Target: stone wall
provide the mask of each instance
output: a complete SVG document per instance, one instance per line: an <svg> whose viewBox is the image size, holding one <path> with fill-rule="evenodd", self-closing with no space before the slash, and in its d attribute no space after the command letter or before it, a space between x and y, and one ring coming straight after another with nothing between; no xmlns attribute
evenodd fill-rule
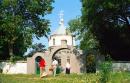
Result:
<svg viewBox="0 0 130 83"><path fill-rule="evenodd" d="M129 61L125 62L127 61L113 61L112 64L112 71L115 72L126 71L130 71L130 62ZM96 72L99 72L100 70L100 66L98 65L102 63L102 60L101 62L97 62L96 67Z"/></svg>
<svg viewBox="0 0 130 83"><path fill-rule="evenodd" d="M119 61L121 62L113 62L112 67L113 71L130 71L130 62L123 62Z"/></svg>

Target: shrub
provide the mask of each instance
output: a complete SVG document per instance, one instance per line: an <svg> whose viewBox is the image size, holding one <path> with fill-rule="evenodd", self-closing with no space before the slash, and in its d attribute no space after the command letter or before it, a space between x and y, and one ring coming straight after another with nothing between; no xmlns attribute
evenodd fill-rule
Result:
<svg viewBox="0 0 130 83"><path fill-rule="evenodd" d="M4 72L3 71L2 67L1 69L0 67L0 73Z"/></svg>
<svg viewBox="0 0 130 83"><path fill-rule="evenodd" d="M87 57L87 66L86 64L87 69L87 73L95 73L96 71L95 56L91 54L90 53Z"/></svg>
<svg viewBox="0 0 130 83"><path fill-rule="evenodd" d="M106 62L102 62L100 65L100 70L101 76L100 81L101 83L105 83L108 82L111 76L112 64L112 62L110 61L104 61Z"/></svg>

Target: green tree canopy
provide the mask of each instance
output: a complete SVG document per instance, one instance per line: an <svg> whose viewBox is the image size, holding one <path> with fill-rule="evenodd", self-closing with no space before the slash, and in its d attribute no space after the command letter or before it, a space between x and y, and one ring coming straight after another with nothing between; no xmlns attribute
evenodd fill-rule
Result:
<svg viewBox="0 0 130 83"><path fill-rule="evenodd" d="M99 41L100 51L101 52L104 54L110 54L113 59L116 60L130 60L130 40L130 0L81 0L82 4L82 21L84 28L89 28L91 32L95 35L97 40Z"/></svg>
<svg viewBox="0 0 130 83"><path fill-rule="evenodd" d="M0 48L1 54L5 54L1 52L3 48L7 48L8 52L8 55L13 56L16 50L14 49L21 49L21 51L24 50L23 53L24 53L29 45L31 45L32 41L32 37L34 37L34 36L38 38L44 36L48 37L47 36L48 32L50 31L49 26L49 20L45 19L45 15L50 14L53 8L51 5L53 1L54 2L53 0L0 0L0 40ZM22 47L17 47L20 46Z"/></svg>
<svg viewBox="0 0 130 83"><path fill-rule="evenodd" d="M70 20L68 24L69 24L69 29L72 34L73 32L73 35L75 35L77 40L80 40L80 49L85 50L93 50L98 49L98 43L95 39L94 35L90 32L89 28L84 28L84 27L81 21L81 17L77 17L77 18Z"/></svg>

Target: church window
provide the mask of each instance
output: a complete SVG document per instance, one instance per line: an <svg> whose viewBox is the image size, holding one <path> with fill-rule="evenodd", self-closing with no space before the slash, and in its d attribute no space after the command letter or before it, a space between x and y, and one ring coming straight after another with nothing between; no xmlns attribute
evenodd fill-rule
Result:
<svg viewBox="0 0 130 83"><path fill-rule="evenodd" d="M53 39L53 45L55 45L55 39Z"/></svg>
<svg viewBox="0 0 130 83"><path fill-rule="evenodd" d="M61 40L61 44L63 45L67 45L67 40Z"/></svg>
<svg viewBox="0 0 130 83"><path fill-rule="evenodd" d="M70 58L67 58L67 62L71 63L70 62Z"/></svg>
<svg viewBox="0 0 130 83"><path fill-rule="evenodd" d="M71 63L70 62L70 57L68 56L67 58L67 62Z"/></svg>

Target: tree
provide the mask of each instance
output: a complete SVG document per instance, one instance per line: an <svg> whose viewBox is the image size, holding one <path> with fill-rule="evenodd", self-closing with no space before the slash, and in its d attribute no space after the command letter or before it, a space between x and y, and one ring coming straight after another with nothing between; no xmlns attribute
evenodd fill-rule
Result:
<svg viewBox="0 0 130 83"><path fill-rule="evenodd" d="M82 17L81 17L84 28L89 28L91 32L95 37L96 35L96 39L99 43L100 52L105 55L110 54L113 59L116 60L130 60L130 40L130 1L128 0L119 0L121 1L113 0L81 0L82 4Z"/></svg>
<svg viewBox="0 0 130 83"><path fill-rule="evenodd" d="M89 28L84 28L84 27L81 21L81 17L77 17L77 18L70 20L68 24L69 24L69 30L72 34L73 32L73 35L75 35L77 40L80 40L80 49L85 50L93 50L98 49L98 43L95 39L95 38L91 32L90 32Z"/></svg>
<svg viewBox="0 0 130 83"><path fill-rule="evenodd" d="M0 3L0 34L0 40L1 38L0 45L1 45L0 48L6 48L2 46L6 46L4 45L5 43L8 48L8 55L13 56L15 51L14 48L16 44L18 45L22 44L22 48L24 48L24 52L30 44L31 45L33 35L34 36L36 36L38 38L44 36L48 37L47 36L48 32L50 31L49 26L49 22L48 20L44 18L44 16L50 13L52 13L51 12L53 8L51 5L53 1L54 0L1 0ZM23 39L22 41L18 42L18 41L22 39ZM19 46L18 49L21 49Z"/></svg>
<svg viewBox="0 0 130 83"><path fill-rule="evenodd" d="M44 52L48 49L45 49L45 45L44 45L41 43L37 43L33 45L32 46L32 51L30 51L30 53L26 56L31 57L32 57L33 54L37 52Z"/></svg>

